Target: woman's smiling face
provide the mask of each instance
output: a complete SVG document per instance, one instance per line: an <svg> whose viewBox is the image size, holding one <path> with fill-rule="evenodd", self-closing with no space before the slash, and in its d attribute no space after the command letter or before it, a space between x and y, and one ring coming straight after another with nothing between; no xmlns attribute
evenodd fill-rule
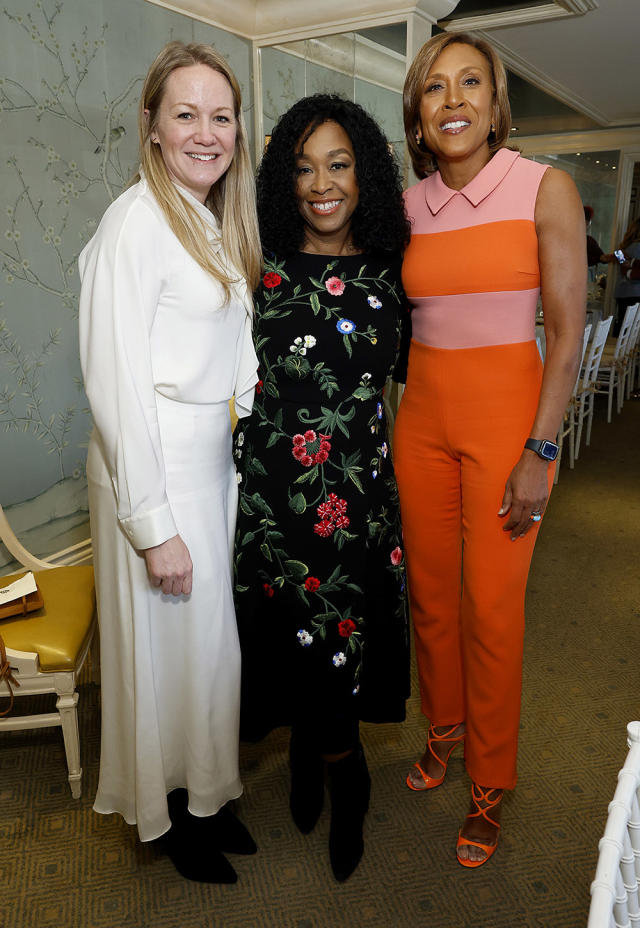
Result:
<svg viewBox="0 0 640 928"><path fill-rule="evenodd" d="M340 125L328 120L317 127L298 150L296 156L296 174L295 189L298 207L304 223L305 235L303 250L319 248L323 253L338 254L351 243L351 219L359 200L359 190L355 170L355 156L349 136Z"/></svg>
<svg viewBox="0 0 640 928"><path fill-rule="evenodd" d="M469 162L469 167L474 169L472 176L484 167L490 157L488 138L494 116L494 88L489 60L477 49L464 43L452 43L445 48L435 61L426 80L420 106L420 122L419 131L427 148L434 154L441 169L443 164Z"/></svg>

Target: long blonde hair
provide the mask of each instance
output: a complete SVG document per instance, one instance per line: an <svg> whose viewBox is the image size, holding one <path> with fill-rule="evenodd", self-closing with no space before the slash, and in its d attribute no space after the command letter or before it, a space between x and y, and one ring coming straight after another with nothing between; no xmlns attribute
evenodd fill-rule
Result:
<svg viewBox="0 0 640 928"><path fill-rule="evenodd" d="M406 139L414 171L419 179L437 170L437 163L433 154L424 147L424 141L418 142L416 136L420 120L420 105L429 71L442 51L451 44L464 44L476 48L488 60L494 89L494 128L488 138L490 155L505 146L511 131L511 114L505 68L494 48L487 42L469 33L445 33L434 36L421 47L410 67L405 80L403 95L403 110Z"/></svg>
<svg viewBox="0 0 640 928"><path fill-rule="evenodd" d="M172 41L163 48L149 69L141 95L138 118L140 162L148 183L176 237L198 264L223 286L227 300L234 279L220 262L207 241L205 223L191 204L180 195L171 181L159 146L153 143L151 138L156 128L159 110L170 74L179 68L203 64L224 76L232 90L236 123L236 136L234 156L227 171L211 189L205 204L220 223L224 253L229 262L246 280L251 292L257 288L261 273L261 253L255 202L255 187L241 105L241 92L236 78L224 58L209 45Z"/></svg>

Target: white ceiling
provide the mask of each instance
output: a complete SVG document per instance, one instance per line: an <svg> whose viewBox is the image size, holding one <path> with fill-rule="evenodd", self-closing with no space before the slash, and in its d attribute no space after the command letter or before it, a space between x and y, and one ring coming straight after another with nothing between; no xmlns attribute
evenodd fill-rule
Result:
<svg viewBox="0 0 640 928"><path fill-rule="evenodd" d="M444 28L455 30L469 27L485 36L496 45L509 69L586 116L600 127L640 126L640 0L530 0L531 6L520 0L492 0L468 2L466 6L497 11L486 15L474 15L468 20L455 17L458 0L325 0L320 4L303 0L148 0L264 42L292 39L390 24L415 13L425 28L437 19ZM568 131L581 128L571 124L571 113L546 115L548 132ZM531 126L533 132L546 131L542 126Z"/></svg>
<svg viewBox="0 0 640 928"><path fill-rule="evenodd" d="M499 28L482 28L483 35L497 44L507 65L518 74L587 115L603 126L640 125L640 0L599 0L599 6L581 15Z"/></svg>

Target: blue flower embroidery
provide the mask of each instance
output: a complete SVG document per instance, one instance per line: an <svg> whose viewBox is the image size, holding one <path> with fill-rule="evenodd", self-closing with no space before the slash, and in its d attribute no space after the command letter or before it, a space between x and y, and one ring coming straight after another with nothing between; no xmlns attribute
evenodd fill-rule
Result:
<svg viewBox="0 0 640 928"><path fill-rule="evenodd" d="M377 417L380 421L382 419L383 411L382 403L378 401L377 406Z"/></svg>
<svg viewBox="0 0 640 928"><path fill-rule="evenodd" d="M356 325L350 320L346 318L342 318L337 321L336 327L339 332L344 335L349 335L356 329Z"/></svg>
<svg viewBox="0 0 640 928"><path fill-rule="evenodd" d="M382 302L374 295L368 295L367 301L371 308L377 309L382 307Z"/></svg>

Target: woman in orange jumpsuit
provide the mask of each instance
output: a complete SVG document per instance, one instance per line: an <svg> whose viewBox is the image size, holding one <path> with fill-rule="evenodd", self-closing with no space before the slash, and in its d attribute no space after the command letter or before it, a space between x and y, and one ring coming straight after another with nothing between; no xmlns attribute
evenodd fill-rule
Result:
<svg viewBox="0 0 640 928"><path fill-rule="evenodd" d="M464 742L466 767L472 781L471 806L459 832L456 853L461 865L474 868L488 860L497 847L503 790L515 787L526 581L536 536L552 485L557 433L576 377L585 319L586 265L582 203L572 180L563 172L527 160L505 147L511 126L504 68L490 45L466 34L441 34L426 42L411 66L404 89L405 129L415 172L422 180L404 195L413 234L403 262L403 283L412 308L413 331L406 389L397 418L394 445L423 710L430 722L426 750L406 779L413 790L427 790L442 784L450 752ZM548 353L543 371L534 336L535 308L541 291Z"/></svg>

